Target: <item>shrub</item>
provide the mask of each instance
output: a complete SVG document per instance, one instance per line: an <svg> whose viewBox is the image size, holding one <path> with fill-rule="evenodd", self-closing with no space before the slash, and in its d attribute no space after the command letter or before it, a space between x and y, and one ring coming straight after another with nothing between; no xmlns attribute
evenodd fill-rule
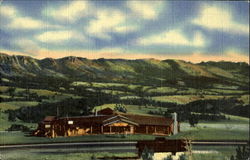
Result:
<svg viewBox="0 0 250 160"><path fill-rule="evenodd" d="M146 146L143 151L141 156L143 160L153 160L153 156L154 154L153 150L148 149L148 147Z"/></svg>
<svg viewBox="0 0 250 160"><path fill-rule="evenodd" d="M7 129L7 131L16 131L29 132L30 130L30 128L26 126L18 124L12 124L10 128Z"/></svg>
<svg viewBox="0 0 250 160"><path fill-rule="evenodd" d="M245 147L247 146L241 146L243 147L239 146L236 148L236 154L234 157L233 154L230 158L230 160L248 160L250 157L250 148L249 146Z"/></svg>
<svg viewBox="0 0 250 160"><path fill-rule="evenodd" d="M183 154L179 156L179 160L187 160L187 158L185 154Z"/></svg>
<svg viewBox="0 0 250 160"><path fill-rule="evenodd" d="M163 159L166 160L173 160L172 155L170 155L165 158Z"/></svg>

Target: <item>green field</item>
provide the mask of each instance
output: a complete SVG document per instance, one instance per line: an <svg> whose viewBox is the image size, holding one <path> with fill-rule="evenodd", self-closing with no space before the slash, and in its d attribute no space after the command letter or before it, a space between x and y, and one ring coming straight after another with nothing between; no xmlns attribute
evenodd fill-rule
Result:
<svg viewBox="0 0 250 160"><path fill-rule="evenodd" d="M4 102L0 103L0 109L3 111L8 110L12 110L19 109L21 107L28 107L35 106L39 104L39 102L33 101L13 101L9 102Z"/></svg>
<svg viewBox="0 0 250 160"><path fill-rule="evenodd" d="M200 151L208 151L208 153L206 154L197 153L197 152L193 154L193 159L196 160L225 160L230 158L231 156L236 154L236 150L237 146L193 146L193 150ZM215 153L212 153L213 152Z"/></svg>
<svg viewBox="0 0 250 160"><path fill-rule="evenodd" d="M93 156L94 157L98 158L103 157L110 157L114 156L125 157L133 157L137 155L134 153L116 153L102 152L86 153L78 151L77 153L73 152L66 152L62 150L58 149L20 149L22 150L6 151L0 151L0 159L2 158L5 160L91 160Z"/></svg>
<svg viewBox="0 0 250 160"><path fill-rule="evenodd" d="M15 151L10 150L0 151L0 158L4 158L4 160L15 160L19 159L26 160L53 160L57 159L64 160L91 160L91 158L96 157L96 158L107 157L117 156L120 157L134 157L138 155L135 153L118 153L103 152L85 153L80 150L82 149L78 149L77 152L72 151L74 150L68 149L66 150L64 149L20 149L18 150L13 150ZM235 152L236 146L193 146L193 154L192 159L195 160L224 160L229 159L231 155L235 155ZM169 153L155 153L154 158L166 158ZM182 153L177 153L178 156Z"/></svg>
<svg viewBox="0 0 250 160"><path fill-rule="evenodd" d="M249 131L247 130L240 130L242 131L234 130L223 129L205 128L194 128L194 129L186 131L180 132L179 134L169 137L172 139L176 139L184 137L187 137L196 140L249 140Z"/></svg>
<svg viewBox="0 0 250 160"><path fill-rule="evenodd" d="M17 124L24 125L34 130L35 129L37 128L37 124L35 123L26 123L19 120L18 120L14 122L8 121L8 114L6 113L0 112L0 125L1 123L0 127L0 131L4 131L9 128L12 124Z"/></svg>
<svg viewBox="0 0 250 160"><path fill-rule="evenodd" d="M217 99L221 99L225 96L218 96L210 95L206 95L203 97L202 97L198 95L173 95L171 96L162 96L152 97L153 100L164 102L170 102L180 104L186 104L193 101L200 100Z"/></svg>
<svg viewBox="0 0 250 160"><path fill-rule="evenodd" d="M94 142L105 141L127 141L146 140L151 140L155 139L156 136L152 135L143 135L139 134L133 135L121 135L123 134L117 135L88 135L72 137L63 137L51 138L41 137L31 136L27 133L19 132L0 132L0 144L14 144L33 143L44 143L63 142L77 142L82 141L87 142L96 141Z"/></svg>

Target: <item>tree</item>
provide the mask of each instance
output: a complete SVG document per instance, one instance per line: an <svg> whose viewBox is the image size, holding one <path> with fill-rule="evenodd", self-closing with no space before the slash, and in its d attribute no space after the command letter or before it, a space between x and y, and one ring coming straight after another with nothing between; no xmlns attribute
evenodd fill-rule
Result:
<svg viewBox="0 0 250 160"><path fill-rule="evenodd" d="M116 104L115 108L113 109L116 111L126 113L127 111L127 109L125 108L126 107L121 104Z"/></svg>
<svg viewBox="0 0 250 160"><path fill-rule="evenodd" d="M9 110L8 113L9 113L8 116L8 120L11 121L16 121L16 115L15 111L11 110Z"/></svg>
<svg viewBox="0 0 250 160"><path fill-rule="evenodd" d="M236 153L235 157L233 154L230 158L230 160L246 160L250 159L250 150L249 146L245 147L247 146L241 146L243 147L239 146L236 148Z"/></svg>
<svg viewBox="0 0 250 160"><path fill-rule="evenodd" d="M194 115L192 114L190 115L188 121L189 119L189 123L191 127L195 127L198 123L198 118Z"/></svg>
<svg viewBox="0 0 250 160"><path fill-rule="evenodd" d="M16 88L15 87L11 87L6 91L8 92L10 97L13 98L14 98L15 94L14 95Z"/></svg>
<svg viewBox="0 0 250 160"><path fill-rule="evenodd" d="M153 160L154 153L153 150L148 149L148 148L146 145L143 151L141 156L143 160Z"/></svg>
<svg viewBox="0 0 250 160"><path fill-rule="evenodd" d="M236 159L237 160L246 160L250 158L250 150L249 145L247 149L246 146L240 147L239 145L236 149L236 157L235 155Z"/></svg>

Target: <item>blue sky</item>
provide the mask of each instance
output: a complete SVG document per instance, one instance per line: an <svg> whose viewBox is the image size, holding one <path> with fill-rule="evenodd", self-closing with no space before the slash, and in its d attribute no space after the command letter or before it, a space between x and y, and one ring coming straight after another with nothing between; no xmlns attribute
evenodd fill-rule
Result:
<svg viewBox="0 0 250 160"><path fill-rule="evenodd" d="M56 58L67 56L76 56L94 59L99 58L117 58L136 59L140 58L173 59L181 59L196 62L213 60L240 61L248 62L249 54L249 2L245 1L140 1L82 1L50 1L24 0L20 1L14 0L2 0L0 8L0 51L9 54L15 54L28 55L37 58L51 57Z"/></svg>

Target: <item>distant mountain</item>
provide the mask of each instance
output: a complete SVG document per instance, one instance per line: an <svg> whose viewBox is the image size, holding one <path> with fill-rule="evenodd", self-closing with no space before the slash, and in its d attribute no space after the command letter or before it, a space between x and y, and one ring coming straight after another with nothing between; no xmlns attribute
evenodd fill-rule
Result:
<svg viewBox="0 0 250 160"><path fill-rule="evenodd" d="M101 59L91 60L79 57L66 57L57 59L47 58L40 60L31 57L14 55L12 56L6 54L0 53L0 75L6 78L11 77L39 77L43 76L86 81L113 82L132 83L139 83L155 85L172 85L183 84L189 86L208 86L214 84L221 84L243 86L248 86L249 78L249 66L247 63L221 62L204 62L196 64L179 60L170 60L142 59L135 60L115 59Z"/></svg>

